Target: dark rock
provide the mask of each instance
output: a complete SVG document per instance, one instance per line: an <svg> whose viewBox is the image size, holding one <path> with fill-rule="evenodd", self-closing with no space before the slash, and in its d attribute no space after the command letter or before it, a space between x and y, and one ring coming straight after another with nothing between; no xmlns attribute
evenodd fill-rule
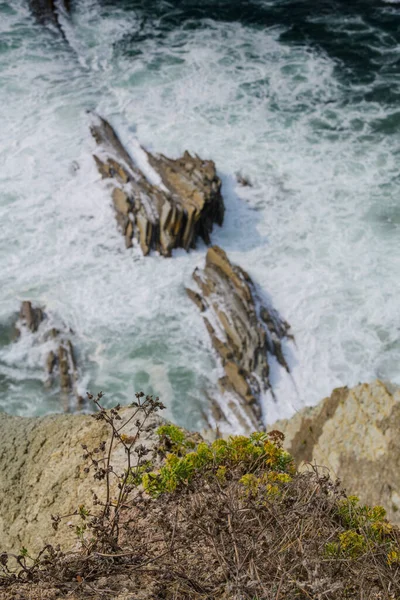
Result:
<svg viewBox="0 0 400 600"><path fill-rule="evenodd" d="M20 316L21 324L25 326L33 333L37 331L39 326L44 319L43 311L39 308L34 308L30 301L23 301L21 305L19 316Z"/></svg>
<svg viewBox="0 0 400 600"><path fill-rule="evenodd" d="M170 256L173 248L182 247L188 250L195 246L197 238L201 237L208 245L214 223L222 225L224 214L224 205L221 193L221 183L216 174L215 164L211 161L204 161L186 151L181 158L174 160L142 150L150 166L160 179L160 183L156 185L148 180L145 173L138 168L109 123L100 117L95 117L91 128L91 132L98 145L98 152L93 156L102 178L111 179L114 186L112 196L118 225L125 237L126 246L131 247L133 238L138 241L145 256L152 250L156 250L165 256Z"/></svg>
<svg viewBox="0 0 400 600"><path fill-rule="evenodd" d="M55 367L57 363L57 359L56 354L52 351L50 351L46 359L46 370L48 374L48 375L52 375Z"/></svg>
<svg viewBox="0 0 400 600"><path fill-rule="evenodd" d="M49 23L53 23L59 27L59 16L58 18L59 7L65 11L65 12L69 13L70 9L70 4L69 0L59 0L59 2L55 2L54 0L29 0L29 5L32 12L38 22L44 24Z"/></svg>
<svg viewBox="0 0 400 600"><path fill-rule="evenodd" d="M237 181L241 186L246 187L252 187L252 184L249 178L245 176L244 177L241 173L237 173L236 176Z"/></svg>
<svg viewBox="0 0 400 600"><path fill-rule="evenodd" d="M269 378L269 356L275 356L280 365L289 372L289 368L282 349L282 337L291 338L288 324L280 318L275 310L263 305L248 274L240 267L231 263L223 250L217 246L213 246L207 252L205 269L195 269L193 277L199 288L199 292L187 290L189 296L203 312L207 310L204 320L214 348L226 373L219 381L220 390L229 396L228 408L241 423L247 422L247 429L262 427L260 399L263 391L269 390L273 393ZM229 414L225 414L226 418L229 422Z"/></svg>

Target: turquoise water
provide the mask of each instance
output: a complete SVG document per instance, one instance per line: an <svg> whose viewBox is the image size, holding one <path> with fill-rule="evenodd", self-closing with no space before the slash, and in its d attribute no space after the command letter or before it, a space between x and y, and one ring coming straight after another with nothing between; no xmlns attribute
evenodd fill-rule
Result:
<svg viewBox="0 0 400 600"><path fill-rule="evenodd" d="M109 401L129 402L138 389L159 394L176 422L201 428L206 391L214 391L219 374L201 318L184 293L195 267L204 263L205 246L189 254L178 250L171 261L126 250L114 222L109 192L99 178L91 156L94 146L89 134L87 110L96 110L112 122L128 148L137 139L149 149L176 156L186 149L215 160L223 183L227 209L225 225L212 236L249 273L291 326L297 342L292 354L292 381L274 370L277 403L265 397L267 421L288 415L303 405L316 403L335 387L381 378L400 383L399 227L400 223L400 181L398 171L400 148L399 72L400 4L384 2L320 2L261 0L250 2L112 2L85 0L73 3L71 17L59 16L64 36L54 27L37 24L23 0L0 4L0 407L14 414L41 414L63 410L57 392L43 389L43 349L26 336L15 344L9 344L9 327L22 299L36 301L73 329L82 372L81 392L104 390ZM253 188L240 188L234 179L238 170L252 180Z"/></svg>

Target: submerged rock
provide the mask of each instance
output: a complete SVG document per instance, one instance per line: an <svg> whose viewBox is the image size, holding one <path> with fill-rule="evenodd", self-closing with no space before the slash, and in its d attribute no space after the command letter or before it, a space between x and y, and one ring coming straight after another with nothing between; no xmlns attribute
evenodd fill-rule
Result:
<svg viewBox="0 0 400 600"><path fill-rule="evenodd" d="M78 391L78 373L73 346L69 338L67 330L62 331L52 326L45 312L39 307L34 307L30 301L23 301L20 309L19 318L15 326L17 334L16 338L20 337L22 331L27 330L32 334L38 334L38 343L44 344L49 342L52 347L47 354L45 360L45 370L47 375L46 386L49 387L58 380L61 390L66 411L69 409L69 397L73 396L79 406L83 401Z"/></svg>
<svg viewBox="0 0 400 600"><path fill-rule="evenodd" d="M224 375L219 381L220 389L227 399L227 407L219 406L225 420L229 422L234 418L244 430L254 430L262 427L261 408L260 400L262 392L269 390L273 394L270 378L269 357L274 356L282 367L289 373L289 368L282 349L282 341L284 337L291 338L288 324L282 320L274 309L263 306L250 277L241 267L232 264L223 249L214 245L207 252L205 269L194 270L193 277L198 287L198 292L187 288L187 294L203 313L204 322L224 370ZM218 413L213 401L213 415ZM218 419L212 418L217 423Z"/></svg>
<svg viewBox="0 0 400 600"><path fill-rule="evenodd" d="M154 155L140 148L142 171L135 163L124 147L110 124L100 117L94 117L91 132L98 145L98 150L94 156L99 171L102 177L111 179L113 186L112 196L117 222L125 238L126 247L131 247L133 238L138 241L144 255L155 249L165 256L170 256L173 248L182 247L187 250L194 247L199 236L209 245L214 222L222 226L224 214L224 205L221 193L221 180L217 177L214 161L204 161L186 151L181 158L174 160L161 155Z"/></svg>
<svg viewBox="0 0 400 600"><path fill-rule="evenodd" d="M330 396L314 407L302 409L291 418L274 423L273 428L280 430L285 434L285 446L299 464L304 461L327 466L333 477L338 477L348 492L359 496L362 502L373 505L382 504L385 508L391 521L400 525L400 442L398 433L400 429L400 388L391 388L380 381L376 381L370 384L362 384L350 389L346 387L336 389Z"/></svg>
<svg viewBox="0 0 400 600"><path fill-rule="evenodd" d="M252 187L252 184L249 178L239 172L236 175L236 179L238 184L244 187Z"/></svg>
<svg viewBox="0 0 400 600"><path fill-rule="evenodd" d="M29 0L29 5L32 12L35 17L39 22L44 24L49 22L56 24L59 28L59 22L58 13L60 7L63 10L68 13L70 10L70 4L69 0L59 0L56 2L53 0Z"/></svg>

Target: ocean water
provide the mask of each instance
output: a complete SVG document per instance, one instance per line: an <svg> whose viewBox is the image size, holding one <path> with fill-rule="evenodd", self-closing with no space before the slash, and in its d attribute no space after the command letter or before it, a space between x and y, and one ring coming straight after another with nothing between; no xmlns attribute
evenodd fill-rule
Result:
<svg viewBox="0 0 400 600"><path fill-rule="evenodd" d="M290 415L303 406L316 403L336 387L380 378L400 384L400 175L400 3L391 1L235 0L123 1L75 0L70 17L60 14L62 31L36 23L25 0L0 0L0 408L13 414L32 415L63 411L58 392L43 389L43 348L28 335L10 344L11 324L23 298L38 303L71 328L81 370L80 392L102 390L108 403L132 401L135 390L159 394L174 421L193 428L203 427L202 414L206 407L205 390L215 391L219 372L200 314L184 293L195 267L203 265L206 247L200 243L194 252L176 251L170 260L155 255L143 258L137 250L127 251L115 225L109 191L98 175L92 157L94 145L89 133L87 111L96 111L111 121L129 150L139 142L150 150L178 157L185 149L215 160L223 185L227 216L223 228L214 230L213 241L223 246L232 260L247 270L264 294L291 325L296 342L290 349L291 379L272 369L277 401L266 400L266 421ZM250 179L253 187L240 188L234 176L238 171Z"/></svg>

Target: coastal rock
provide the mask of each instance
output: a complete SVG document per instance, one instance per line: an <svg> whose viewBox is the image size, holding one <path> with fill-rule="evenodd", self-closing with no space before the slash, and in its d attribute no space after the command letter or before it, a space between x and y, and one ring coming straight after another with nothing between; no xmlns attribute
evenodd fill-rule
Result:
<svg viewBox="0 0 400 600"><path fill-rule="evenodd" d="M250 277L241 267L232 264L223 249L214 245L207 252L205 269L194 271L193 278L198 287L198 291L187 289L188 296L200 309L213 346L216 351L224 370L224 376L219 379L220 390L226 398L226 407L220 406L226 421L230 422L233 416L243 430L251 431L262 427L260 398L262 393L267 390L273 393L269 377L270 372L269 357L274 356L282 367L289 373L289 368L282 349L282 338L291 338L288 324L282 320L274 309L263 306Z"/></svg>
<svg viewBox="0 0 400 600"><path fill-rule="evenodd" d="M32 12L35 17L39 23L55 23L59 28L59 22L58 13L60 6L65 12L69 13L70 9L70 0L59 0L57 3L53 0L29 0L29 5Z"/></svg>
<svg viewBox="0 0 400 600"><path fill-rule="evenodd" d="M44 319L44 315L41 308L33 308L31 301L24 301L21 303L20 314L20 321L22 326L26 326L33 334L37 331L39 326Z"/></svg>
<svg viewBox="0 0 400 600"><path fill-rule="evenodd" d="M94 157L98 169L103 179L110 179L113 187L112 198L118 225L125 238L126 247L131 247L133 238L137 240L145 256L152 250L156 250L165 256L170 256L174 248L181 247L187 250L194 247L199 236L209 245L214 222L222 226L224 214L224 205L221 193L221 181L217 176L214 162L200 159L186 151L182 157L177 159L170 159L162 155L154 155L141 148L138 149L142 171L137 165L122 144L114 130L106 120L96 116L93 120L91 132L99 148Z"/></svg>
<svg viewBox="0 0 400 600"><path fill-rule="evenodd" d="M349 493L357 495L362 502L373 505L380 504L384 506L391 521L400 525L400 442L398 433L400 429L400 389L389 386L378 380L369 384L361 384L351 389L346 387L335 389L330 397L326 398L317 406L301 410L290 419L275 422L272 428L282 431L285 435L285 446L299 464L305 461L328 467L332 477L338 477Z"/></svg>
<svg viewBox="0 0 400 600"><path fill-rule="evenodd" d="M2 412L0 422L0 468L2 474L0 478L0 551L18 551L24 545L32 555L43 547L45 543L59 544L68 550L76 541L75 529L61 524L58 531L54 531L50 515L71 515L79 505L90 504L92 500L92 489L102 501L105 493L104 483L83 472L88 463L82 459L83 452L81 444L85 444L90 448L98 447L101 441L109 439L110 433L103 421L99 421L88 415L56 415L39 418L12 417ZM146 423L148 430L141 435L141 443L147 447L153 447L156 437L153 429L162 421L154 415ZM124 449L121 445L116 445L112 457L112 463L117 473L123 472L126 459ZM120 413L122 419L129 418L133 409L123 408ZM128 435L136 430L133 421L123 431Z"/></svg>
<svg viewBox="0 0 400 600"><path fill-rule="evenodd" d="M46 383L46 387L49 387L58 380L62 394L65 410L69 410L69 398L72 396L79 407L83 401L78 391L78 371L76 363L74 349L66 329L62 331L52 326L47 314L39 307L34 307L30 301L23 301L20 309L19 318L15 326L16 332L16 339L20 337L22 332L26 331L36 336L38 344L47 344L50 348L45 358L44 365L47 376Z"/></svg>

